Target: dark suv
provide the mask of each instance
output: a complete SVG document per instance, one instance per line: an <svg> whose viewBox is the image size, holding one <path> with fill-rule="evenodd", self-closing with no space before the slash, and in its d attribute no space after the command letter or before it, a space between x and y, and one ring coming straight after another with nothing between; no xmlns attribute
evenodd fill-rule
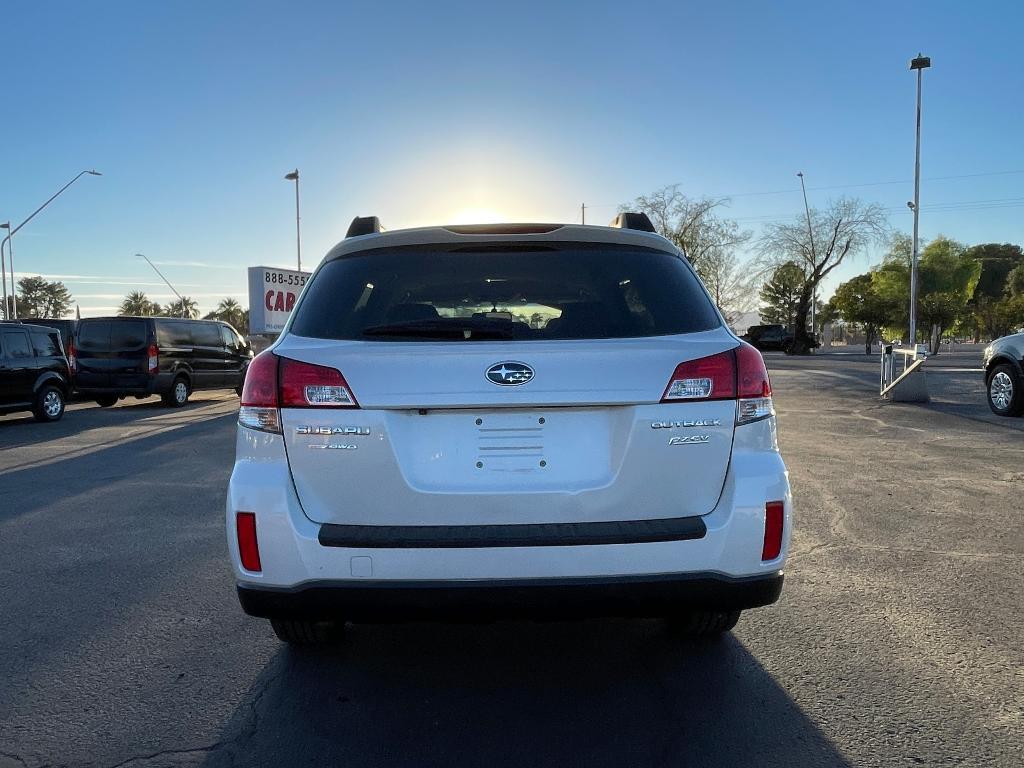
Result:
<svg viewBox="0 0 1024 768"><path fill-rule="evenodd" d="M192 391L204 389L233 389L239 393L246 369L253 355L251 348L229 324L215 321L146 317L108 317L83 319L79 322L71 357L77 391L105 407L114 405L118 399L131 395L139 398L156 394L169 406L183 406Z"/></svg>
<svg viewBox="0 0 1024 768"><path fill-rule="evenodd" d="M776 350L787 351L792 344L795 336L782 325L760 325L750 327L747 332L742 338L760 350Z"/></svg>
<svg viewBox="0 0 1024 768"><path fill-rule="evenodd" d="M71 388L69 367L59 333L56 329L28 324L12 322L0 324L0 413L31 411L38 421L57 421L63 416L66 400Z"/></svg>

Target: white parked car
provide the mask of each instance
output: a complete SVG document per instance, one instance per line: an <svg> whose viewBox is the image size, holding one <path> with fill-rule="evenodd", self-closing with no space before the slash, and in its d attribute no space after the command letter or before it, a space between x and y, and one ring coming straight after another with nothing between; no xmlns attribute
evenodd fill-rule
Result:
<svg viewBox="0 0 1024 768"><path fill-rule="evenodd" d="M451 226L381 232L376 218L357 219L309 280L280 339L250 364L242 393L236 456L227 498L228 541L241 604L248 614L269 618L279 638L296 644L333 638L345 623L475 616L516 617L640 616L669 618L689 634L715 635L733 628L741 610L774 603L780 595L791 528L791 499L786 468L779 454L769 378L760 353L732 334L682 253L655 233L643 214L621 214L611 227L556 225Z"/></svg>

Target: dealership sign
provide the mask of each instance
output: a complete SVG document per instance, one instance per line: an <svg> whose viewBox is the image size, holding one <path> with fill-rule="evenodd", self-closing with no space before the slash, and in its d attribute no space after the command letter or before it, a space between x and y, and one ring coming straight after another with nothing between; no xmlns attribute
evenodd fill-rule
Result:
<svg viewBox="0 0 1024 768"><path fill-rule="evenodd" d="M268 267L258 266L248 268L250 327L251 334L276 333L282 331L302 289L311 273Z"/></svg>

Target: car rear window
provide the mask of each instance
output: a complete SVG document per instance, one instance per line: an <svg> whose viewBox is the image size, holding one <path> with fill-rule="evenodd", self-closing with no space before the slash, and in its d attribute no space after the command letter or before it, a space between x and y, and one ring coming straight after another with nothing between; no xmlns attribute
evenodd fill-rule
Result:
<svg viewBox="0 0 1024 768"><path fill-rule="evenodd" d="M104 350L109 348L110 334L110 323L106 321L100 322L89 322L83 321L80 326L78 334L78 347L80 351L97 350Z"/></svg>
<svg viewBox="0 0 1024 768"><path fill-rule="evenodd" d="M124 320L111 322L110 345L111 349L117 351L134 351L146 346L147 338L146 322L139 320Z"/></svg>
<svg viewBox="0 0 1024 768"><path fill-rule="evenodd" d="M523 339L581 339L637 337L689 333L719 327L720 319L692 271L677 255L653 249L605 244L544 244L445 248L411 247L362 252L325 263L310 282L292 320L290 332L307 337L350 340L457 341Z"/></svg>

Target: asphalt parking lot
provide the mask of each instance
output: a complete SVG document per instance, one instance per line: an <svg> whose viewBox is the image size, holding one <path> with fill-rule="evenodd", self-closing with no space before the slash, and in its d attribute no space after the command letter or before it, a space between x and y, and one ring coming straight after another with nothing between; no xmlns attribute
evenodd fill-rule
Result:
<svg viewBox="0 0 1024 768"><path fill-rule="evenodd" d="M804 360L769 354L783 451L792 475L797 521L782 600L772 608L746 613L731 637L713 645L688 645L672 639L658 622L627 621L539 624L356 626L338 649L295 653L279 643L264 622L245 617L238 608L224 544L223 499L233 457L237 397L202 393L184 410L164 410L157 401L126 401L110 410L79 402L57 425L36 424L21 414L0 419L0 766L315 766L332 765L485 766L1020 766L1024 725L1024 522L1024 420L1000 420L988 413L980 377L980 348L965 347L929 362L934 402L929 407L883 403L876 398L877 358L832 353Z"/></svg>

